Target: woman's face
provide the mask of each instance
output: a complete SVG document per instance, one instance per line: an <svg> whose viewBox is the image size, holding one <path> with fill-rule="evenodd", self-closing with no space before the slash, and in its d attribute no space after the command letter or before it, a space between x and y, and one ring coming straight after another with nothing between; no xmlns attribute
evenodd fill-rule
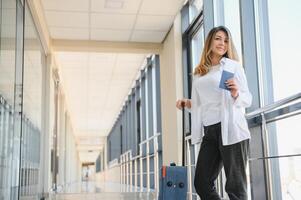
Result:
<svg viewBox="0 0 301 200"><path fill-rule="evenodd" d="M219 56L223 56L228 50L228 37L224 31L219 31L213 36L211 44L211 50L213 55Z"/></svg>

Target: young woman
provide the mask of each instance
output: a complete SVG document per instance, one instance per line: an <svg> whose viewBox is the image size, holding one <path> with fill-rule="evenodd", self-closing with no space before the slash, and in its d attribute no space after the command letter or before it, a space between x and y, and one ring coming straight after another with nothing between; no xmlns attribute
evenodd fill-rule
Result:
<svg viewBox="0 0 301 200"><path fill-rule="evenodd" d="M197 192L202 200L219 200L221 199L217 192L214 184L223 166L227 180L225 188L230 200L247 200L247 184L246 167L248 155L248 143L250 138L250 134L244 114L244 109L250 106L252 101L252 96L249 91L244 71L238 62L236 51L229 31L226 27L220 26L212 29L209 33L206 39L204 48L199 65L195 68L192 86L192 91L191 100L187 99L178 100L176 106L180 109L184 105L191 110L192 124L192 144L201 143L196 168L194 184ZM227 90L219 87L223 71L233 73L234 77L225 81Z"/></svg>

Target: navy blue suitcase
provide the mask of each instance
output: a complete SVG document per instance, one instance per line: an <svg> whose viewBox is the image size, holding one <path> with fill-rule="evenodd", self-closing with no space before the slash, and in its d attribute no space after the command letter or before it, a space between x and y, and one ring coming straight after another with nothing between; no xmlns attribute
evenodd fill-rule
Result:
<svg viewBox="0 0 301 200"><path fill-rule="evenodd" d="M159 200L186 200L187 196L187 168L182 166L163 166L161 169L160 187L159 196Z"/></svg>
<svg viewBox="0 0 301 200"><path fill-rule="evenodd" d="M182 147L183 145L182 152L182 166L175 166L175 164L171 164L171 166L162 166L161 170L160 171L159 200L186 200L187 198L187 189L188 191L187 182L187 169L184 164L185 164L185 137L184 116L184 109L182 109L183 130Z"/></svg>

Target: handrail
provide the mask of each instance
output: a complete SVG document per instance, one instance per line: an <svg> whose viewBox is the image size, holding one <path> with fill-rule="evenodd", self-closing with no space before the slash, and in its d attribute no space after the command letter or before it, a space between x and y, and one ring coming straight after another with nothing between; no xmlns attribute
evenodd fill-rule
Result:
<svg viewBox="0 0 301 200"><path fill-rule="evenodd" d="M249 113L248 113L245 115L247 119L249 119L253 118L258 115L262 113L268 112L269 111L274 110L274 109L289 103L298 99L301 99L301 92L296 94L281 100L275 102L271 104L265 106Z"/></svg>
<svg viewBox="0 0 301 200"><path fill-rule="evenodd" d="M162 134L160 133L156 133L156 134L150 137L145 140L141 141L139 145L141 145L147 143L147 142L152 140L153 139L154 139Z"/></svg>

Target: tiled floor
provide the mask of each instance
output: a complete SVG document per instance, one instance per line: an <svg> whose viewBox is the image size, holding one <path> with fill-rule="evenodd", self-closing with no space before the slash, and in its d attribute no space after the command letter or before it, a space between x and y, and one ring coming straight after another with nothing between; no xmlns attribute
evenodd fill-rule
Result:
<svg viewBox="0 0 301 200"><path fill-rule="evenodd" d="M51 198L51 200L100 200L98 199L105 200L155 200L156 198L154 194L145 192L146 193L140 193L134 192L124 193L114 192L110 193L106 192L108 193L97 193L77 194L59 194Z"/></svg>
<svg viewBox="0 0 301 200"><path fill-rule="evenodd" d="M147 191L146 189L117 184L118 183L106 183L84 182L79 183L75 183L64 188L58 186L58 193L50 195L50 200L100 200L98 199L105 200L156 200L157 198L155 191Z"/></svg>

